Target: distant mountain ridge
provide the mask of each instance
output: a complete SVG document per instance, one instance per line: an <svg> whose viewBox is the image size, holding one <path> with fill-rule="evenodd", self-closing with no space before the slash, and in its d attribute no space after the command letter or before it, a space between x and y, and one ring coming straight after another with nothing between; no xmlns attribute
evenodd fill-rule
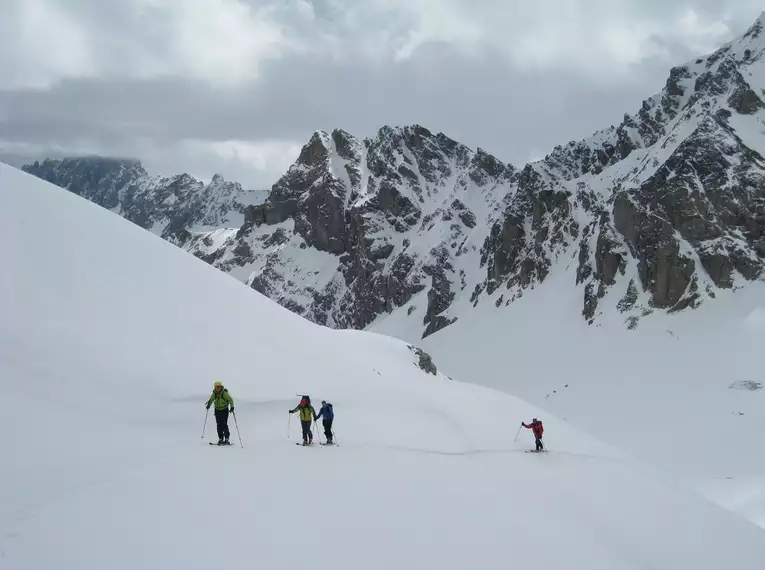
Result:
<svg viewBox="0 0 765 570"><path fill-rule="evenodd" d="M23 170L71 191L105 208L113 211L142 227L166 238L172 237L177 232L190 229L207 229L243 223L244 207L265 200L264 192L243 190L239 183L226 181L219 175L215 175L208 185L186 174L169 177L150 176L138 160L103 157L78 157L59 160L46 160L22 167Z"/></svg>
<svg viewBox="0 0 765 570"><path fill-rule="evenodd" d="M505 306L543 282L553 272L570 272L570 285L581 290L581 315L592 324L603 311L620 311L630 329L654 310L678 311L699 306L721 289L744 286L748 280L761 279L765 265L765 43L762 15L746 33L708 56L672 69L662 91L646 100L636 114L626 114L619 125L556 148L542 160L516 169L479 148L474 150L421 126L382 127L375 137L361 141L343 130L315 133L263 203L243 204L232 184L219 181L204 188L178 177L157 185L144 184L121 193L113 189L137 167L128 165L93 174L85 166L32 168L24 169L97 202L140 222L162 220L161 235L310 320L336 328L365 328L382 315L401 309L420 321L423 337L438 331L481 302ZM241 224L232 222L231 212L241 213Z"/></svg>

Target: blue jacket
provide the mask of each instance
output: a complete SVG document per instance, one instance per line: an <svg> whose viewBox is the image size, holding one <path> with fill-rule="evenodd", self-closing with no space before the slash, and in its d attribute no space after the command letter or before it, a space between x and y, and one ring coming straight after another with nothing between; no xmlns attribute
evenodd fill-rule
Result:
<svg viewBox="0 0 765 570"><path fill-rule="evenodd" d="M328 403L323 405L322 406L316 418L317 420L322 417L326 420L333 420L334 416L333 405Z"/></svg>

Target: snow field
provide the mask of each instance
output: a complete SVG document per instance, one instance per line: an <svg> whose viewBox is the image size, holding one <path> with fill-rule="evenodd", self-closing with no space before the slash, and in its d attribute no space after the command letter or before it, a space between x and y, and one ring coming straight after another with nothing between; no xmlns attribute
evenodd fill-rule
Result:
<svg viewBox="0 0 765 570"><path fill-rule="evenodd" d="M754 525L656 476L622 454L513 396L423 373L407 345L390 337L354 331L334 331L310 324L197 259L105 210L13 169L0 165L0 239L5 246L0 296L0 383L8 399L0 421L6 435L0 472L0 567L17 570L231 568L293 569L302 563L318 569L439 568L634 569L639 568L760 569L765 558L765 535ZM338 448L298 448L298 417L288 422L287 410L297 404L296 393L310 393L316 408L323 397L335 403ZM217 449L201 438L204 406L214 380L222 380L234 397L244 448L239 448L234 423L229 421L235 446ZM534 443L527 429L513 442L520 420L543 418L550 454L524 454ZM210 412L205 440L214 440L214 419Z"/></svg>

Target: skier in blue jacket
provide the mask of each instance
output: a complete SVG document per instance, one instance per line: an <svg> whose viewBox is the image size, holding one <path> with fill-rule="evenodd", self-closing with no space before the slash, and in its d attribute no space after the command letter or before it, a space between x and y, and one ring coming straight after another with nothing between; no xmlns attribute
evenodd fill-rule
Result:
<svg viewBox="0 0 765 570"><path fill-rule="evenodd" d="M332 404L322 400L320 410L315 419L323 418L324 433L327 439L327 444L333 444L332 424L334 417L334 413Z"/></svg>

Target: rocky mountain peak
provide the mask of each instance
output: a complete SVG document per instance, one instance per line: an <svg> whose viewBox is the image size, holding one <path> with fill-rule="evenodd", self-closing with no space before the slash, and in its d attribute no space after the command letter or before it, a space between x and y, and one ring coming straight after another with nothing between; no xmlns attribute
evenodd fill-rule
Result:
<svg viewBox="0 0 765 570"><path fill-rule="evenodd" d="M307 167L312 167L323 164L328 158L331 147L330 137L325 131L316 131L307 144L302 147L301 152L297 160L296 164L303 165Z"/></svg>
<svg viewBox="0 0 765 570"><path fill-rule="evenodd" d="M336 328L364 328L390 314L424 335L434 334L480 304L502 309L554 276L581 292L581 317L594 324L605 312L620 316L629 329L656 310L674 312L696 307L765 275L765 37L762 16L745 34L711 54L672 68L663 88L614 125L583 139L556 146L543 160L515 168L478 147L475 151L447 136L418 125L381 127L373 137L361 140L341 129L315 132L263 203L246 201L240 187L216 177L208 186L185 175L168 179L130 178L126 183L113 184L114 174L94 179L94 193L87 195L146 227L162 227L161 235L312 321ZM74 179L56 176L67 187L89 188L82 168ZM232 228L233 212L242 214L241 224Z"/></svg>

